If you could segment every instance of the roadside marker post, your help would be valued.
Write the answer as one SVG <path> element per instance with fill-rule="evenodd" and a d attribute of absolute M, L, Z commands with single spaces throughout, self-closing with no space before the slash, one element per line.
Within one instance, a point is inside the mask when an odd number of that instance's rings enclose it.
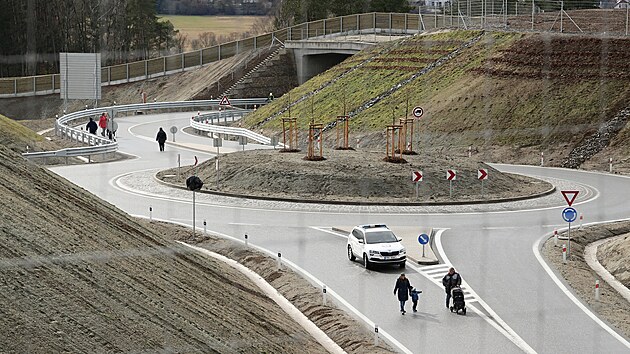
<path fill-rule="evenodd" d="M 540 156 L 540 166 L 543 167 L 544 165 L 544 152 L 541 151 Z"/>
<path fill-rule="evenodd" d="M 566 264 L 567 262 L 567 249 L 566 244 L 563 244 L 562 247 L 562 253 L 563 263 Z"/>
<path fill-rule="evenodd" d="M 600 300 L 600 289 L 599 280 L 596 279 L 595 282 L 595 300 L 598 301 Z"/>
<path fill-rule="evenodd" d="M 469 145 L 468 150 L 468 158 L 471 158 L 472 154 L 472 147 L 473 146 Z"/>
<path fill-rule="evenodd" d="M 609 159 L 609 173 L 613 173 L 613 161 L 612 157 L 610 158 Z"/>
<path fill-rule="evenodd" d="M 152 207 L 150 204 L 149 209 L 149 216 L 151 222 L 152 220 Z"/>
<path fill-rule="evenodd" d="M 177 157 L 178 167 L 178 171 L 177 169 L 178 175 L 178 179 L 180 178 L 181 162 L 181 154 L 178 153 Z"/>
<path fill-rule="evenodd" d="M 579 219 L 579 229 L 583 228 L 582 227 L 583 221 L 583 216 L 584 215 L 580 214 Z"/>
<path fill-rule="evenodd" d="M 558 233 L 556 228 L 554 231 L 554 246 L 557 246 L 558 240 Z"/>
<path fill-rule="evenodd" d="M 281 259 L 282 255 L 281 257 L 281 252 L 278 252 L 277 255 L 277 269 L 280 270 L 281 270 L 282 266 Z"/>
<path fill-rule="evenodd" d="M 327 303 L 327 289 L 326 285 L 323 285 L 322 290 L 323 301 L 323 305 L 326 305 Z"/>
<path fill-rule="evenodd" d="M 379 330 L 378 324 L 377 326 L 375 323 L 374 328 L 374 345 L 377 346 L 378 346 L 379 338 L 379 334 L 378 336 Z"/>
<path fill-rule="evenodd" d="M 248 247 L 248 236 L 246 233 L 244 236 L 245 242 L 245 246 Z"/>
<path fill-rule="evenodd" d="M 203 220 L 204 234 L 204 235 L 207 234 L 207 223 L 205 219 Z"/>

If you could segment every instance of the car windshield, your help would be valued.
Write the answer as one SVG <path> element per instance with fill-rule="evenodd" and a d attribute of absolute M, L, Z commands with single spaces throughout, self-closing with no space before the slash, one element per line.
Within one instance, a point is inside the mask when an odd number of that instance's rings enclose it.
<path fill-rule="evenodd" d="M 370 232 L 366 233 L 365 238 L 366 236 L 366 243 L 370 244 L 379 243 L 397 242 L 398 240 L 394 233 L 390 231 L 377 231 L 373 232 Z"/>

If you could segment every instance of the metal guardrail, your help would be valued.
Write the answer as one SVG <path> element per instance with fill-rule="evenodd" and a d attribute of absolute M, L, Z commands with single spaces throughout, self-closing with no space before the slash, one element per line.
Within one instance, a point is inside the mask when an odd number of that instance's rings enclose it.
<path fill-rule="evenodd" d="M 234 127 L 230 127 L 223 125 L 217 125 L 222 119 L 226 124 L 229 117 L 232 122 L 241 118 L 252 110 L 229 110 L 225 111 L 213 112 L 191 118 L 190 126 L 194 129 L 215 134 L 223 134 L 237 136 L 243 136 L 254 141 L 264 144 L 269 145 L 272 143 L 271 138 L 265 136 L 244 128 Z"/>
<path fill-rule="evenodd" d="M 220 107 L 221 100 L 199 100 L 197 101 L 162 102 L 103 107 L 74 112 L 61 116 L 55 123 L 55 131 L 56 135 L 90 145 L 85 147 L 68 148 L 54 151 L 22 153 L 24 157 L 29 158 L 68 157 L 87 156 L 118 151 L 118 143 L 100 136 L 91 134 L 86 131 L 72 127 L 78 119 L 84 121 L 91 117 L 96 117 L 103 112 L 108 112 L 109 116 L 115 119 L 117 113 L 132 112 L 136 113 L 150 111 L 155 112 L 188 109 L 212 109 Z M 230 99 L 231 107 L 247 107 L 260 106 L 267 103 L 267 98 L 251 98 L 247 99 Z M 203 117 L 211 116 L 218 121 L 233 110 L 221 111 L 218 111 L 196 116 Z M 232 113 L 233 119 L 238 116 L 237 112 L 241 112 L 240 117 L 250 111 L 246 109 L 237 109 Z M 257 141 L 264 136 L 253 133 L 247 137 Z M 235 135 L 245 135 L 225 132 L 216 132 Z M 209 124 L 201 123 L 203 127 L 211 126 Z"/>

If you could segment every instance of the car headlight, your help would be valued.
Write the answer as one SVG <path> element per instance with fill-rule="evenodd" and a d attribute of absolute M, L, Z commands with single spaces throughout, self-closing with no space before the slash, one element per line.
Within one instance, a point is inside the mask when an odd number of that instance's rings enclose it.
<path fill-rule="evenodd" d="M 376 255 L 380 255 L 380 252 L 378 251 L 373 250 L 369 250 L 369 255 L 371 256 Z"/>
<path fill-rule="evenodd" d="M 406 254 L 406 249 L 404 248 L 400 250 L 399 253 L 400 254 Z"/>

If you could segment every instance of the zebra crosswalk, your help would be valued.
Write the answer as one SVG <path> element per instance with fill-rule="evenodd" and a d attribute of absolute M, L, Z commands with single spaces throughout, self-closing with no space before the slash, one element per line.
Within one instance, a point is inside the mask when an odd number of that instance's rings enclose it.
<path fill-rule="evenodd" d="M 417 267 L 417 271 L 428 279 L 432 282 L 442 288 L 442 279 L 444 276 L 453 265 L 447 264 L 439 264 L 437 265 L 433 265 L 427 266 Z M 466 303 L 478 302 L 477 296 L 468 285 L 462 278 L 462 282 L 461 287 L 464 293 L 464 298 Z"/>

